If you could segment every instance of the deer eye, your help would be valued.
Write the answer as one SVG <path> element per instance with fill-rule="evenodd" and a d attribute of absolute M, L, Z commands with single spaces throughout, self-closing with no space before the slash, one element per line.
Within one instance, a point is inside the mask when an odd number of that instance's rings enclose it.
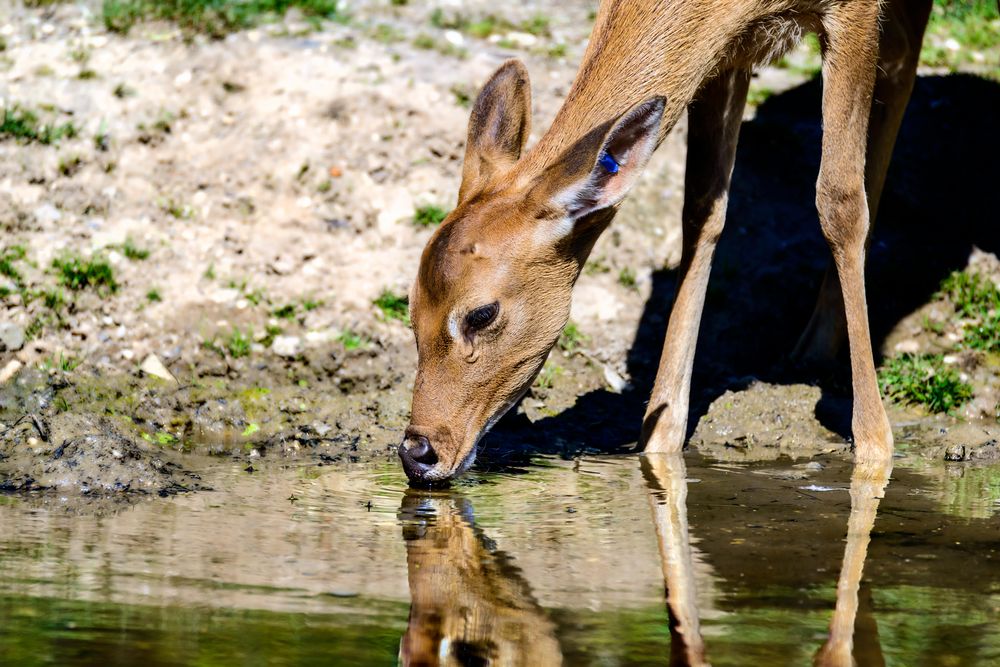
<path fill-rule="evenodd" d="M 476 308 L 468 313 L 465 318 L 465 324 L 467 331 L 471 333 L 480 330 L 484 328 L 494 321 L 499 312 L 499 302 L 494 303 Z"/>

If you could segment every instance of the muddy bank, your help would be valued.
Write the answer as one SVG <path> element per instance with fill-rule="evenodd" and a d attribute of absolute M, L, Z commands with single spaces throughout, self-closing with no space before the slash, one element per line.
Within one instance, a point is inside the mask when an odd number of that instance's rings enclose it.
<path fill-rule="evenodd" d="M 97 370 L 25 369 L 0 388 L 0 491 L 29 492 L 42 499 L 56 499 L 65 507 L 86 507 L 97 497 L 123 502 L 209 489 L 212 481 L 202 481 L 202 471 L 212 466 L 210 457 L 242 460 L 248 474 L 273 461 L 349 466 L 394 457 L 397 437 L 405 422 L 408 396 L 401 382 L 393 389 L 384 385 L 385 373 L 371 373 L 368 355 L 358 354 L 352 363 L 340 364 L 334 376 L 301 363 L 288 373 L 263 365 L 230 369 L 233 376 L 177 373 L 183 381 L 167 381 L 141 373 L 103 373 Z"/>

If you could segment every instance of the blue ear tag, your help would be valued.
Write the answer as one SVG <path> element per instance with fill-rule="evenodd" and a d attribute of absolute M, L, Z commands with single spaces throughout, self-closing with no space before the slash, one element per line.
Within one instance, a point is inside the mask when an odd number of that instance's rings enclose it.
<path fill-rule="evenodd" d="M 619 164 L 609 153 L 605 152 L 601 154 L 598 162 L 609 174 L 616 174 L 619 170 Z"/>

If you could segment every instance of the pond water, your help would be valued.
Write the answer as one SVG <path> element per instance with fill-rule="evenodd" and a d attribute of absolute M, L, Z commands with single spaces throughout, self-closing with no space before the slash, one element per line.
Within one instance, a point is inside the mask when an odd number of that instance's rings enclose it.
<path fill-rule="evenodd" d="M 690 454 L 680 457 L 596 457 L 570 461 L 542 458 L 517 473 L 472 474 L 448 491 L 409 490 L 397 465 L 347 471 L 328 467 L 266 465 L 252 474 L 241 465 L 213 462 L 205 476 L 215 491 L 144 502 L 105 516 L 76 515 L 27 499 L 0 496 L 0 665 L 377 665 L 386 664 L 623 665 L 666 664 L 763 665 L 847 664 L 852 652 L 859 665 L 1000 665 L 1000 469 L 949 466 L 906 456 L 896 461 L 886 487 L 886 470 L 853 468 L 839 459 L 747 464 L 721 463 Z"/>

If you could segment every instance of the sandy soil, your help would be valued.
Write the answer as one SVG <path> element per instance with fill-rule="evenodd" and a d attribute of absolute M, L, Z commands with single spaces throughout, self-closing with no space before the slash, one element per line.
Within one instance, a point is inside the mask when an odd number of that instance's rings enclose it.
<path fill-rule="evenodd" d="M 118 291 L 63 291 L 68 304 L 54 312 L 41 298 L 25 303 L 12 279 L 0 306 L 1 321 L 30 335 L 0 354 L 0 476 L 7 488 L 60 486 L 36 466 L 70 444 L 99 451 L 125 440 L 135 466 L 81 477 L 72 484 L 86 490 L 195 488 L 183 464 L 184 452 L 247 457 L 312 456 L 322 463 L 350 463 L 391 456 L 407 414 L 415 353 L 407 327 L 383 316 L 371 302 L 386 289 L 405 295 L 430 229 L 413 224 L 416 207 L 453 205 L 464 147 L 467 97 L 503 59 L 518 54 L 532 71 L 536 137 L 547 125 L 570 85 L 589 30 L 591 3 L 541 2 L 503 9 L 514 25 L 540 12 L 553 18 L 547 36 L 513 31 L 483 41 L 429 25 L 430 7 L 362 2 L 352 5 L 350 22 L 314 28 L 292 14 L 284 22 L 214 40 L 185 38 L 169 24 L 141 25 L 125 38 L 105 31 L 89 3 L 1 9 L 0 99 L 38 111 L 45 122 L 74 123 L 79 133 L 54 145 L 0 141 L 0 223 L 3 248 L 22 245 L 27 253 L 16 265 L 28 290 L 57 290 L 52 261 L 69 253 L 104 256 L 114 268 Z M 825 379 L 824 390 L 775 372 L 807 317 L 826 259 L 807 188 L 814 175 L 816 134 L 815 87 L 801 74 L 769 68 L 760 77 L 777 96 L 748 111 L 730 218 L 710 295 L 696 378 L 694 445 L 742 451 L 761 444 L 781 453 L 845 449 L 843 378 Z M 633 442 L 665 325 L 679 253 L 684 137 L 683 122 L 658 152 L 646 176 L 597 247 L 574 296 L 572 319 L 586 336 L 579 352 L 553 352 L 551 386 L 538 386 L 489 443 L 547 451 L 618 450 Z M 880 346 L 932 346 L 913 328 L 933 300 L 923 286 L 892 302 L 876 287 L 873 317 Z M 888 200 L 899 212 L 919 187 L 920 163 L 891 182 Z M 926 424 L 913 439 L 928 439 L 959 422 L 898 412 L 896 424 Z M 966 417 L 996 415 L 991 373 L 981 372 L 979 403 Z M 964 236 L 935 272 L 965 267 L 971 247 Z M 226 345 L 235 328 L 251 337 L 247 356 L 234 356 Z M 164 380 L 138 370 L 151 354 L 170 372 Z M 927 105 L 952 83 L 930 83 L 916 94 Z M 431 35 L 442 50 L 415 48 L 417 34 Z M 129 259 L 125 241 L 150 252 L 147 259 Z M 12 454 L 30 443 L 36 453 L 27 463 Z M 489 3 L 464 3 L 469 15 L 488 12 Z M 796 158 L 773 159 L 776 146 Z M 833 404 L 830 418 L 817 404 Z"/>

